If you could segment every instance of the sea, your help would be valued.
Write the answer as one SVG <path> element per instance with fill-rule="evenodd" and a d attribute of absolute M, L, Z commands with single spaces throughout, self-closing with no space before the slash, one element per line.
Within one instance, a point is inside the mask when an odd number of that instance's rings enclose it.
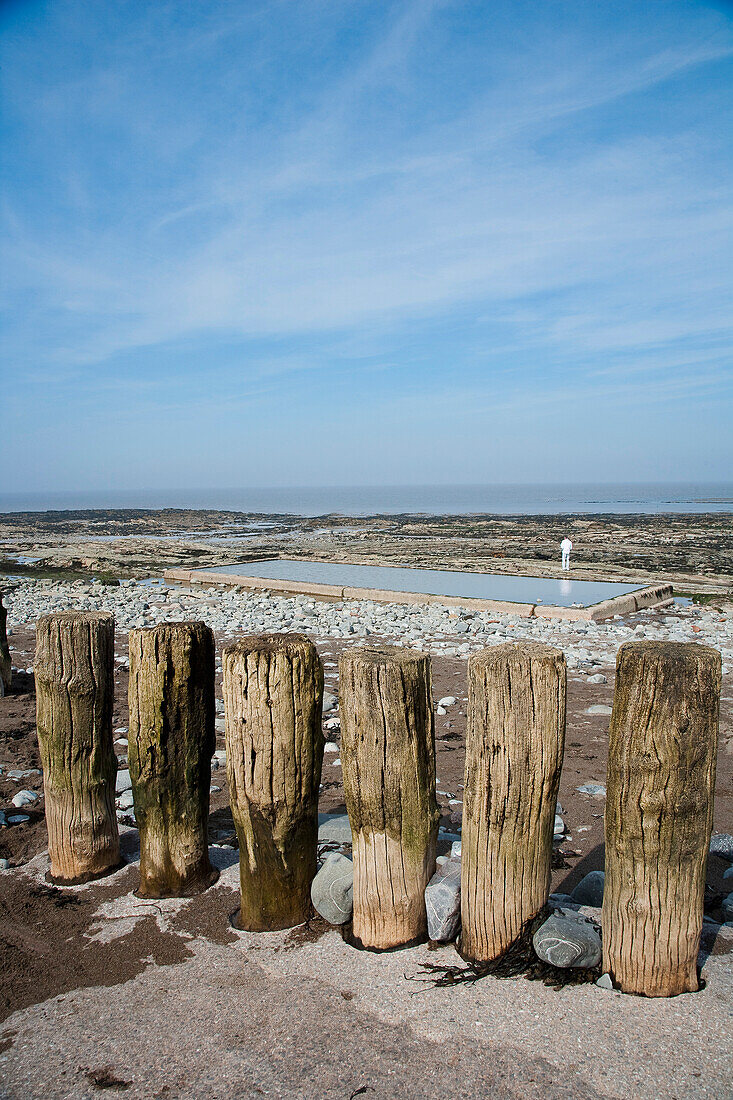
<path fill-rule="evenodd" d="M 173 508 L 232 511 L 263 515 L 323 516 L 333 514 L 354 517 L 384 514 L 460 515 L 483 514 L 512 515 L 715 513 L 733 513 L 733 483 L 629 483 L 355 486 L 218 489 L 159 489 L 0 493 L 0 513 L 92 510 Z"/>

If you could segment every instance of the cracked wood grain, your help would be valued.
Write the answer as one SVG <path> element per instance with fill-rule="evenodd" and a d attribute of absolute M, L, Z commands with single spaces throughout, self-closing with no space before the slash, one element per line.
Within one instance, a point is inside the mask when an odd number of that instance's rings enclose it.
<path fill-rule="evenodd" d="M 117 762 L 112 743 L 114 628 L 114 619 L 111 613 L 72 611 L 41 617 L 37 622 L 35 669 L 38 738 L 43 770 L 46 821 L 48 831 L 51 880 L 59 884 L 77 884 L 105 875 L 121 864 L 115 805 Z"/>
<path fill-rule="evenodd" d="M 203 622 L 181 622 L 130 631 L 129 642 L 130 659 L 128 761 L 141 848 L 139 896 L 146 897 L 189 897 L 207 888 L 218 876 L 208 858 L 208 825 L 212 756 L 215 746 L 215 644 L 212 630 Z"/>
<path fill-rule="evenodd" d="M 550 883 L 554 820 L 564 747 L 566 708 L 566 666 L 563 652 L 542 643 L 501 644 L 471 655 L 468 666 L 468 700 L 461 880 L 461 953 L 471 961 L 487 962 L 504 955 L 547 901 Z"/>
<path fill-rule="evenodd" d="M 659 998 L 698 990 L 697 958 L 702 927 L 706 865 L 712 825 L 722 657 L 717 650 L 696 644 L 642 641 L 627 643 L 619 649 L 610 736 L 605 819 L 606 873 L 603 907 L 603 966 L 621 990 Z"/>
<path fill-rule="evenodd" d="M 341 752 L 346 803 L 353 835 L 354 887 L 353 935 L 365 947 L 384 950 L 425 936 L 427 925 L 424 890 L 434 871 L 439 814 L 435 794 L 435 755 L 430 663 L 429 655 L 389 646 L 350 649 L 340 657 Z"/>
<path fill-rule="evenodd" d="M 223 650 L 223 672 L 228 779 L 232 812 L 239 840 L 241 905 L 236 922 L 240 928 L 255 931 L 283 929 L 303 922 L 311 915 L 310 887 L 317 868 L 318 800 L 324 744 L 322 729 L 323 666 L 313 643 L 303 635 L 292 634 L 249 636 Z"/>

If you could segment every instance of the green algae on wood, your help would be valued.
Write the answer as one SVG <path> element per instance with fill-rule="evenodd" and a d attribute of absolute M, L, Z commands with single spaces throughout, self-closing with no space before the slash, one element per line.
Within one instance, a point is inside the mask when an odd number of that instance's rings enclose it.
<path fill-rule="evenodd" d="M 114 699 L 114 618 L 110 613 L 71 611 L 41 617 L 37 622 L 35 669 L 38 738 L 43 770 L 46 820 L 49 833 L 50 879 L 59 884 L 77 884 L 105 875 L 120 865 L 119 839 L 115 807 L 115 786 L 117 763 L 112 740 L 112 719 Z"/>
<path fill-rule="evenodd" d="M 205 890 L 218 876 L 208 856 L 208 821 L 210 797 L 211 759 L 215 746 L 215 644 L 212 630 L 202 622 L 181 622 L 130 631 L 130 650 L 128 761 L 141 848 L 139 896 L 147 897 L 187 897 Z"/>
<path fill-rule="evenodd" d="M 707 859 L 712 827 L 721 680 L 721 654 L 713 648 L 696 644 L 641 640 L 623 645 L 618 652 L 613 709 L 610 725 L 605 827 L 606 873 L 602 917 L 603 939 L 603 968 L 621 991 L 660 998 L 699 990 L 697 963 L 702 924 Z"/>
<path fill-rule="evenodd" d="M 313 643 L 304 636 L 295 634 L 249 636 L 223 650 L 223 673 L 228 779 L 232 812 L 239 840 L 241 904 L 235 924 L 249 931 L 277 930 L 303 923 L 311 914 L 310 886 L 317 869 L 318 802 L 324 742 L 322 731 L 323 666 Z"/>
<path fill-rule="evenodd" d="M 465 780 L 461 872 L 461 955 L 472 962 L 487 963 L 504 955 L 546 903 L 550 885 L 554 821 L 564 747 L 566 712 L 566 662 L 561 650 L 539 643 L 501 644 L 475 653 L 469 658 Z"/>
<path fill-rule="evenodd" d="M 389 646 L 348 649 L 340 658 L 341 755 L 346 803 L 353 834 L 354 885 L 353 935 L 356 942 L 378 951 L 411 942 L 427 934 L 427 921 L 424 891 L 434 871 L 439 817 L 435 791 L 435 756 L 430 657 L 425 653 Z"/>

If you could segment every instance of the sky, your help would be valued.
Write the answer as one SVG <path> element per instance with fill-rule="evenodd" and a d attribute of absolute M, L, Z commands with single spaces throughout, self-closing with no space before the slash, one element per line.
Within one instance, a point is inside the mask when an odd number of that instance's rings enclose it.
<path fill-rule="evenodd" d="M 199 0 L 189 3 L 4 0 L 0 5 L 0 342 L 0 484 L 23 491 L 214 487 L 612 481 L 731 481 L 733 466 L 733 202 L 733 4 L 670 0 L 493 0 L 373 0 Z"/>

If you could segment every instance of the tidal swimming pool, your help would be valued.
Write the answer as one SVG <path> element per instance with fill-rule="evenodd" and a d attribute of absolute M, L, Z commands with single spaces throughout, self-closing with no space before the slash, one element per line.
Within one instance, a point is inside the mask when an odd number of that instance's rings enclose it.
<path fill-rule="evenodd" d="M 349 588 L 365 588 L 426 595 L 551 605 L 563 607 L 587 607 L 616 596 L 640 590 L 641 584 L 494 574 L 389 566 L 378 566 L 286 559 L 271 559 L 219 567 L 201 572 L 292 582 L 295 590 L 299 584 L 321 584 Z"/>

